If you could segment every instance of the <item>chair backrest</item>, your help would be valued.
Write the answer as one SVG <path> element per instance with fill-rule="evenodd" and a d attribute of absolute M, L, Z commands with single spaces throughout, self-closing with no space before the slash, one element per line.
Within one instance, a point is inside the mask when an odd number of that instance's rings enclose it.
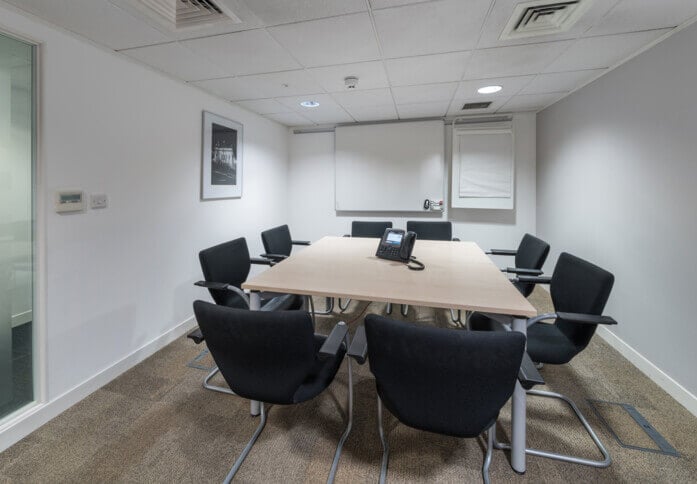
<path fill-rule="evenodd" d="M 529 269 L 541 269 L 548 255 L 550 249 L 550 245 L 544 241 L 530 234 L 525 234 L 520 243 L 515 258 L 515 267 Z M 529 283 L 516 283 L 515 285 L 526 298 L 534 291 L 535 284 Z"/>
<path fill-rule="evenodd" d="M 513 393 L 525 346 L 525 336 L 516 332 L 484 332 L 456 330 L 421 326 L 416 324 L 397 321 L 374 315 L 367 315 L 365 323 L 370 368 L 375 377 L 378 394 L 387 408 L 402 422 L 414 428 L 460 437 L 475 437 L 494 423 L 500 410 Z"/>
<path fill-rule="evenodd" d="M 241 397 L 269 403 L 286 404 L 293 403 L 293 396 L 306 378 L 315 364 L 316 354 L 311 316 L 305 311 L 251 311 L 224 307 L 197 300 L 193 306 L 196 318 L 212 356 L 222 375 L 232 390 Z"/>
<path fill-rule="evenodd" d="M 448 221 L 431 222 L 423 221 L 407 221 L 407 231 L 414 231 L 417 235 L 417 239 L 426 240 L 435 240 L 452 241 L 452 224 Z"/>
<path fill-rule="evenodd" d="M 595 315 L 601 315 L 609 298 L 614 282 L 613 274 L 589 262 L 567 253 L 562 253 L 557 261 L 550 285 L 550 292 L 555 311 L 560 312 L 581 313 Z M 575 323 L 558 318 L 555 324 L 573 343 L 576 347 L 577 353 L 583 350 L 589 343 L 596 329 L 597 325 Z"/>
<path fill-rule="evenodd" d="M 288 225 L 282 225 L 262 232 L 261 236 L 265 252 L 269 254 L 276 254 L 290 256 L 292 249 L 292 240 Z"/>
<path fill-rule="evenodd" d="M 247 279 L 251 265 L 249 251 L 245 238 L 239 238 L 199 251 L 199 259 L 204 278 L 208 282 L 226 283 L 238 287 Z M 216 303 L 224 306 L 246 308 L 246 305 L 238 295 L 231 291 L 210 289 L 209 292 Z"/>
<path fill-rule="evenodd" d="M 375 238 L 381 238 L 384 234 L 385 230 L 393 227 L 392 222 L 368 221 L 352 221 L 351 235 L 352 237 Z"/>

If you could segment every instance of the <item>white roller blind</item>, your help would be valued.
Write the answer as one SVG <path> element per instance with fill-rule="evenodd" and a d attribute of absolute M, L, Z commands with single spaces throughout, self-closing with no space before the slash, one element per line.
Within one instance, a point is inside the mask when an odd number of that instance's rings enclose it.
<path fill-rule="evenodd" d="M 459 197 L 486 198 L 511 198 L 513 191 L 513 141 L 511 132 L 504 130 L 491 131 L 465 132 L 459 133 L 459 152 L 460 162 Z"/>

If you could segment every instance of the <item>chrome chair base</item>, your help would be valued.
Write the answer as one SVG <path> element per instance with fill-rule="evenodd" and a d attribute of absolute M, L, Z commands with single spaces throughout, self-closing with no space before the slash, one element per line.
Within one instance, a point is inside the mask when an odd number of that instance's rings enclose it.
<path fill-rule="evenodd" d="M 353 383 L 351 361 L 352 360 L 348 359 L 348 386 L 347 409 L 347 422 L 346 427 L 338 443 L 334 456 L 331 468 L 327 480 L 327 484 L 331 484 L 334 482 L 344 444 L 348 437 L 352 428 L 353 420 Z M 261 420 L 251 439 L 245 447 L 224 480 L 224 484 L 229 484 L 237 473 L 266 425 L 267 417 L 264 402 L 259 402 L 260 410 Z"/>
<path fill-rule="evenodd" d="M 206 377 L 203 383 L 203 387 L 209 390 L 232 395 L 236 395 L 232 390 L 228 388 L 210 384 L 210 380 L 219 372 L 217 365 Z"/>
<path fill-rule="evenodd" d="M 574 412 L 597 447 L 604 457 L 604 460 L 594 460 L 531 448 L 526 448 L 526 454 L 577 464 L 589 466 L 597 468 L 605 468 L 609 467 L 612 461 L 608 452 L 595 433 L 586 419 L 572 400 L 562 394 L 540 390 L 527 390 L 527 395 L 539 396 L 547 398 L 554 398 L 559 399 L 567 403 Z M 510 444 L 498 442 L 494 437 L 494 448 L 502 450 L 510 450 Z"/>
<path fill-rule="evenodd" d="M 383 453 L 382 457 L 379 484 L 385 484 L 389 459 L 389 445 L 383 427 L 383 406 L 380 397 L 377 397 L 377 409 L 378 431 L 383 449 Z M 491 463 L 494 447 L 496 427 L 496 422 L 487 431 L 487 448 L 484 459 L 482 469 L 482 473 L 484 484 L 490 484 L 489 473 L 489 468 Z"/>

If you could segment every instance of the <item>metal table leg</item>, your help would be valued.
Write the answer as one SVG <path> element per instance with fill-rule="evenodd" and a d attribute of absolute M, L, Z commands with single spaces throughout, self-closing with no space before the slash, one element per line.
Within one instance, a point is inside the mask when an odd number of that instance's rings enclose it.
<path fill-rule="evenodd" d="M 526 391 L 517 380 L 515 387 L 512 403 L 511 428 L 511 465 L 514 471 L 520 474 L 524 474 L 526 470 Z M 513 319 L 511 327 L 513 331 L 517 331 L 526 334 L 527 324 L 527 319 Z"/>
<path fill-rule="evenodd" d="M 260 294 L 257 290 L 250 293 L 250 310 L 257 311 L 261 309 L 261 301 Z M 261 411 L 260 401 L 250 400 L 250 413 L 252 416 L 256 416 L 260 415 Z"/>

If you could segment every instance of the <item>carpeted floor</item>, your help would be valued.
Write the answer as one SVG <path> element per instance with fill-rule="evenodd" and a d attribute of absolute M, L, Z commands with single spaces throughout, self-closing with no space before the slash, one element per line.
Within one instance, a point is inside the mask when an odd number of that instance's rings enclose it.
<path fill-rule="evenodd" d="M 256 428 L 258 419 L 250 417 L 248 401 L 202 389 L 201 382 L 207 372 L 186 366 L 203 349 L 183 337 L 102 388 L 0 455 L 0 482 L 220 482 Z M 519 476 L 510 469 L 507 453 L 495 451 L 491 468 L 491 482 L 592 482 L 697 482 L 697 419 L 596 336 L 587 350 L 565 367 L 546 366 L 542 371 L 550 389 L 574 398 L 610 451 L 614 461 L 609 469 L 596 469 L 529 456 L 527 475 Z M 311 402 L 291 407 L 271 406 L 268 425 L 238 474 L 239 482 L 324 482 L 344 423 L 347 370 L 346 362 L 329 390 Z M 480 482 L 484 443 L 481 439 L 462 440 L 418 431 L 399 425 L 388 413 L 386 426 L 391 449 L 388 480 L 395 482 Z M 355 421 L 340 463 L 337 482 L 377 482 L 382 448 L 377 434 L 374 384 L 367 367 L 354 365 Z M 557 402 L 530 398 L 528 405 L 529 445 L 599 458 L 598 452 L 570 411 Z M 679 457 L 622 448 L 602 425 L 587 402 L 587 398 L 633 404 L 680 453 Z M 638 445 L 653 445 L 622 413 L 609 409 L 607 413 L 621 436 Z M 422 324 L 450 325 L 447 311 L 411 307 L 407 318 Z M 354 301 L 341 318 L 356 328 L 366 312 L 384 312 L 384 305 Z M 549 295 L 538 289 L 530 299 L 541 312 L 550 310 Z M 505 407 L 499 420 L 499 438 L 509 437 L 509 408 Z M 327 333 L 339 315 L 318 317 L 318 332 Z M 200 362 L 211 365 L 210 356 Z"/>

